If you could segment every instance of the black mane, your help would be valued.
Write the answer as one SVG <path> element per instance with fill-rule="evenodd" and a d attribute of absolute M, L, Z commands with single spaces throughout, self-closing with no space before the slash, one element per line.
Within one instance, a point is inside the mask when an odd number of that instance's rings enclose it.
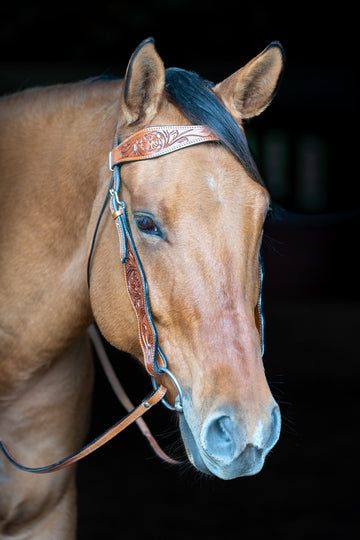
<path fill-rule="evenodd" d="M 263 185 L 263 182 L 250 152 L 244 135 L 234 119 L 224 106 L 220 101 L 212 89 L 214 84 L 199 77 L 196 73 L 177 68 L 170 68 L 166 70 L 166 88 L 168 95 L 168 99 L 172 102 L 183 112 L 190 122 L 196 125 L 204 125 L 210 129 L 219 139 L 222 144 L 235 155 L 249 175 L 257 182 Z"/>

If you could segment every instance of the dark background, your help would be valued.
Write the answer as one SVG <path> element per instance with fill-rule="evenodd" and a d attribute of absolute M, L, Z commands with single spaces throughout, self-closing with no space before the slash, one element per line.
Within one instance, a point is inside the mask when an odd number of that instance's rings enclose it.
<path fill-rule="evenodd" d="M 272 107 L 245 127 L 252 148 L 274 201 L 285 209 L 267 226 L 264 244 L 265 278 L 266 353 L 264 361 L 270 384 L 283 412 L 282 436 L 259 475 L 228 482 L 205 478 L 186 465 L 178 469 L 160 463 L 133 427 L 79 466 L 79 540 L 93 540 L 113 538 L 168 537 L 175 539 L 352 539 L 360 537 L 355 513 L 357 485 L 354 477 L 358 468 L 358 400 L 359 356 L 357 345 L 360 330 L 358 272 L 358 239 L 360 219 L 358 196 L 357 150 L 358 48 L 356 3 L 289 2 L 286 7 L 270 2 L 245 3 L 224 1 L 156 0 L 152 2 L 104 0 L 95 4 L 32 2 L 9 2 L 1 5 L 0 28 L 0 93 L 7 93 L 35 85 L 72 81 L 100 74 L 123 76 L 131 52 L 146 37 L 153 36 L 166 65 L 195 70 L 209 80 L 220 81 L 256 55 L 272 40 L 280 40 L 286 51 L 287 63 L 281 87 Z M 91 434 L 95 436 L 123 414 L 102 374 L 97 367 Z M 135 401 L 141 400 L 149 383 L 135 362 L 110 349 L 124 384 Z M 175 420 L 164 410 L 158 408 L 148 414 L 149 423 L 164 447 L 182 456 Z"/>

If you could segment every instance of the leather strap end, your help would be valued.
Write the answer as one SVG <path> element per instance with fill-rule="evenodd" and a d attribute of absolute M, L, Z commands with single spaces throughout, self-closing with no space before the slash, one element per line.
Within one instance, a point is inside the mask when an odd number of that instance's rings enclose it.
<path fill-rule="evenodd" d="M 163 399 L 167 392 L 167 389 L 164 385 L 160 384 L 156 390 L 152 393 L 148 399 L 146 399 L 142 402 L 147 410 L 149 408 L 156 404 Z"/>

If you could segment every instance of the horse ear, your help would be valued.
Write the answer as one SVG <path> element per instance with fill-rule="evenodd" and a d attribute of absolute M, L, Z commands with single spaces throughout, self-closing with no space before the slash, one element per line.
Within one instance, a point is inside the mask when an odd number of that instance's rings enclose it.
<path fill-rule="evenodd" d="M 153 39 L 149 38 L 141 43 L 134 52 L 129 62 L 126 73 L 124 82 L 123 101 L 123 109 L 125 116 L 126 123 L 129 124 L 142 121 L 150 121 L 157 111 L 164 88 L 165 82 L 165 71 L 163 63 L 155 48 Z"/>
<path fill-rule="evenodd" d="M 271 102 L 276 92 L 284 64 L 284 52 L 280 42 L 272 42 L 266 49 L 242 68 L 226 79 L 215 86 L 214 90 L 237 121 L 259 115 Z"/>

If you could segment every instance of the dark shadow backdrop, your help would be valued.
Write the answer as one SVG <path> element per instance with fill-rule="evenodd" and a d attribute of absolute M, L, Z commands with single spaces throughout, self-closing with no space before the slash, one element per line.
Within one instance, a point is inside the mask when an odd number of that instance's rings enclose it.
<path fill-rule="evenodd" d="M 358 70 L 354 4 L 329 5 L 307 1 L 282 7 L 266 1 L 248 5 L 237 2 L 208 0 L 105 1 L 98 3 L 63 2 L 56 4 L 34 1 L 2 4 L 0 22 L 0 90 L 3 94 L 36 85 L 72 81 L 100 74 L 123 75 L 130 55 L 141 40 L 152 35 L 167 67 L 177 66 L 198 71 L 204 77 L 217 82 L 243 65 L 274 39 L 282 41 L 288 59 L 282 85 L 272 108 L 246 126 L 249 140 L 273 199 L 285 208 L 278 220 L 268 225 L 264 244 L 266 339 L 265 366 L 275 397 L 279 399 L 284 417 L 282 436 L 259 475 L 230 482 L 206 479 L 185 466 L 181 471 L 167 466 L 156 459 L 133 427 L 79 466 L 79 540 L 146 537 L 150 538 L 265 539 L 356 539 L 359 533 L 355 516 L 359 358 L 357 343 L 360 330 L 357 250 L 360 219 L 356 179 Z M 97 435 L 124 414 L 97 368 L 91 435 Z M 135 401 L 143 397 L 148 381 L 134 361 L 109 348 L 122 380 Z M 162 409 L 150 413 L 149 422 L 164 446 L 171 446 L 179 453 L 175 421 Z"/>

